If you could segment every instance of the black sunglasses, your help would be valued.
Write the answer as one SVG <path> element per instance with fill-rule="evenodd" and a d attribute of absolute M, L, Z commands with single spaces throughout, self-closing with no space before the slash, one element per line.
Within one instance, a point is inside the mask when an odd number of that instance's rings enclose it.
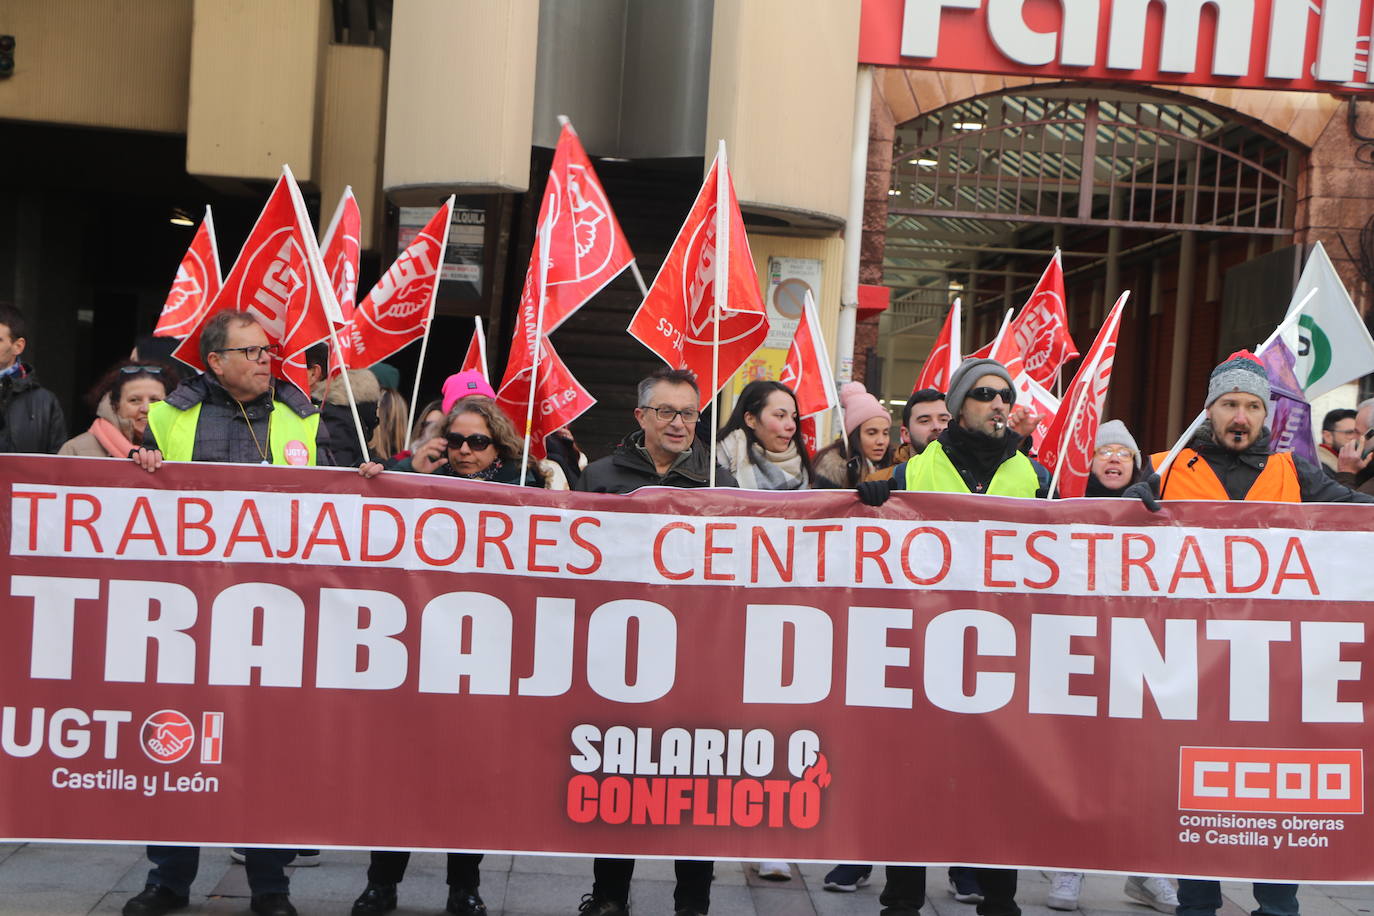
<path fill-rule="evenodd" d="M 979 402 L 990 402 L 999 396 L 1008 406 L 1014 402 L 1014 391 L 1010 388 L 994 388 L 987 386 L 981 386 L 970 389 L 967 393 L 966 397 Z"/>
<path fill-rule="evenodd" d="M 489 435 L 475 434 L 466 436 L 450 432 L 445 435 L 448 448 L 452 451 L 459 451 L 465 444 L 475 453 L 486 449 L 492 444 L 493 440 Z"/>

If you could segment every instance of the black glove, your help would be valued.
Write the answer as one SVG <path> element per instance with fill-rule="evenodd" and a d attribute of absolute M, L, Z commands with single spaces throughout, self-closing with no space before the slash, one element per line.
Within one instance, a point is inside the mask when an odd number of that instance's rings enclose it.
<path fill-rule="evenodd" d="M 1147 509 L 1153 512 L 1161 511 L 1161 506 L 1159 502 L 1160 492 L 1160 477 L 1156 472 L 1148 478 L 1127 487 L 1123 493 L 1123 497 L 1131 497 L 1140 499 Z"/>
<path fill-rule="evenodd" d="M 885 480 L 871 480 L 859 482 L 856 489 L 859 499 L 866 505 L 874 507 L 880 507 L 887 501 L 894 487 L 894 482 L 890 479 Z"/>

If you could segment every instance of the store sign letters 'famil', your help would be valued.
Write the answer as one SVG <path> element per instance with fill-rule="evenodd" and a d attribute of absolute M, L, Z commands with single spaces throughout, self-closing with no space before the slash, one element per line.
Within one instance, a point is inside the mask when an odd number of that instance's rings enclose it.
<path fill-rule="evenodd" d="M 1319 91 L 1369 91 L 1371 84 L 1369 49 L 1374 5 L 1370 0 L 864 0 L 859 62 L 886 66 L 1120 81 Z"/>

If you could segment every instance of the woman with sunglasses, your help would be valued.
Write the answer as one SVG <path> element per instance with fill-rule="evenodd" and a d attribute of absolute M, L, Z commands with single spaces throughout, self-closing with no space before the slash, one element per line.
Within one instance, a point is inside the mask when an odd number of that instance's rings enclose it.
<path fill-rule="evenodd" d="M 118 364 L 106 373 L 87 396 L 96 413 L 96 418 L 88 430 L 66 442 L 57 454 L 87 457 L 112 457 L 125 459 L 134 448 L 141 444 L 148 425 L 148 409 L 154 403 L 163 400 L 168 392 L 177 386 L 179 378 L 171 367 L 160 363 L 127 360 Z"/>
<path fill-rule="evenodd" d="M 891 439 L 892 415 L 860 382 L 850 382 L 840 387 L 839 393 L 847 440 L 838 439 L 816 454 L 813 464 L 817 488 L 852 489 L 870 478 L 874 471 L 889 467 L 893 462 Z"/>
<path fill-rule="evenodd" d="M 418 445 L 413 454 L 394 465 L 391 470 L 422 472 L 466 479 L 545 487 L 545 478 L 538 468 L 538 462 L 531 461 L 524 480 L 520 480 L 522 442 L 510 421 L 489 396 L 474 395 L 458 399 L 446 414 L 439 434 Z"/>

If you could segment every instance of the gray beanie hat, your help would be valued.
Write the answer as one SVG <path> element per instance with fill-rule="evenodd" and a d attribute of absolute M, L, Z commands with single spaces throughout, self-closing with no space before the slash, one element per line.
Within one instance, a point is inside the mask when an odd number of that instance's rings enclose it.
<path fill-rule="evenodd" d="M 1141 453 L 1136 441 L 1122 421 L 1118 420 L 1110 420 L 1099 425 L 1095 443 L 1095 448 L 1116 444 L 1128 447 L 1133 454 L 1136 467 L 1141 467 Z"/>
<path fill-rule="evenodd" d="M 962 404 L 968 392 L 983 375 L 996 375 L 1005 381 L 1007 386 L 1012 392 L 1012 400 L 1014 404 L 1016 393 L 1015 386 L 1005 366 L 996 360 L 971 358 L 963 361 L 952 375 L 946 399 L 946 404 L 951 416 L 957 420 L 960 415 Z"/>
<path fill-rule="evenodd" d="M 1246 349 L 1234 353 L 1212 371 L 1210 376 L 1205 407 L 1210 407 L 1217 399 L 1226 394 L 1236 392 L 1252 394 L 1262 401 L 1267 412 L 1270 399 L 1270 385 L 1266 371 L 1255 355 Z"/>

